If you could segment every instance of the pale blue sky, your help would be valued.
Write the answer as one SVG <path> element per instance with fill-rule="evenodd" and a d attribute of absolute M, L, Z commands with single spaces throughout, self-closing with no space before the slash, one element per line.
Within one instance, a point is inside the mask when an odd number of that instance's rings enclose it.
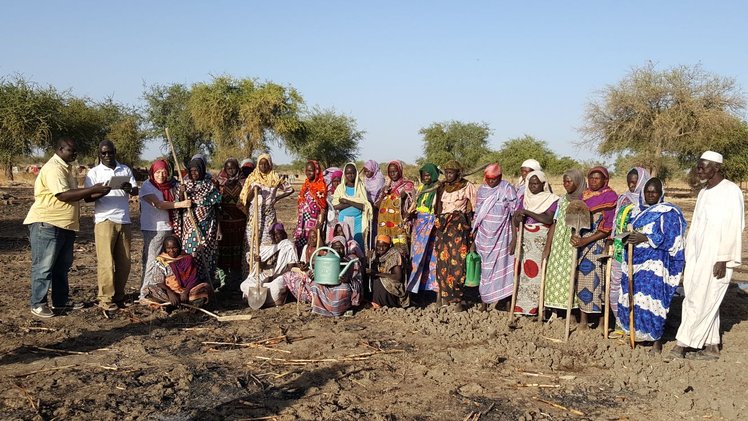
<path fill-rule="evenodd" d="M 519 2 L 357 1 L 0 1 L 4 20 L 0 30 L 0 75 L 20 73 L 37 82 L 101 100 L 110 95 L 117 101 L 142 106 L 143 85 L 208 81 L 212 75 L 227 74 L 238 77 L 255 77 L 298 88 L 309 106 L 332 107 L 355 118 L 366 133 L 359 158 L 383 161 L 398 158 L 412 163 L 423 151 L 419 129 L 437 121 L 454 120 L 485 122 L 492 128 L 491 146 L 498 148 L 504 140 L 528 134 L 546 141 L 558 153 L 590 160 L 595 154 L 575 147 L 586 103 L 600 89 L 621 79 L 631 68 L 652 61 L 662 68 L 680 64 L 701 64 L 708 71 L 736 78 L 741 87 L 748 87 L 747 2 L 645 1 L 525 1 Z M 157 148 L 150 144 L 144 157 L 152 158 Z M 288 163 L 289 157 L 279 153 L 275 160 Z"/>

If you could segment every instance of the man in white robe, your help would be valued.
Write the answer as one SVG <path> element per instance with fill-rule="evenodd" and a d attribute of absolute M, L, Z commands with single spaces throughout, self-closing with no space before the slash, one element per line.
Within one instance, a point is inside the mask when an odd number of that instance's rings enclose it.
<path fill-rule="evenodd" d="M 256 288 L 258 280 L 261 280 L 263 288 L 268 288 L 269 293 L 266 300 L 265 306 L 279 306 L 284 303 L 287 291 L 283 281 L 283 274 L 289 270 L 289 264 L 294 263 L 298 263 L 298 258 L 295 246 L 293 242 L 289 240 L 282 224 L 276 223 L 271 228 L 270 232 L 272 240 L 272 245 L 261 245 L 259 254 L 254 257 L 261 270 L 258 278 L 252 270 L 247 278 L 241 283 L 240 288 L 245 299 L 247 299 L 251 289 Z M 275 259 L 275 264 L 268 264 L 273 258 Z"/>
<path fill-rule="evenodd" d="M 742 192 L 736 184 L 725 179 L 722 170 L 722 155 L 708 150 L 701 157 L 696 168 L 698 177 L 706 186 L 699 192 L 692 220 L 686 241 L 685 252 L 686 265 L 684 273 L 683 285 L 685 293 L 682 309 L 682 320 L 676 336 L 677 344 L 671 351 L 667 359 L 684 357 L 686 348 L 700 350 L 695 357 L 699 359 L 710 360 L 719 360 L 720 328 L 719 308 L 729 285 L 734 268 L 741 264 L 742 232 L 744 228 L 744 201 Z"/>

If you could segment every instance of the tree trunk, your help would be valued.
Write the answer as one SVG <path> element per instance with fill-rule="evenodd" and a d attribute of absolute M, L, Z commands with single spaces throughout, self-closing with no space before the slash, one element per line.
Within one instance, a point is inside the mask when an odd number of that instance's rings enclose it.
<path fill-rule="evenodd" d="M 14 181 L 13 172 L 13 164 L 11 156 L 7 155 L 5 155 L 2 160 L 3 171 L 6 179 L 8 181 Z"/>
<path fill-rule="evenodd" d="M 662 142 L 658 140 L 655 143 L 655 150 L 653 158 L 652 168 L 651 173 L 651 177 L 657 177 L 662 166 Z"/>

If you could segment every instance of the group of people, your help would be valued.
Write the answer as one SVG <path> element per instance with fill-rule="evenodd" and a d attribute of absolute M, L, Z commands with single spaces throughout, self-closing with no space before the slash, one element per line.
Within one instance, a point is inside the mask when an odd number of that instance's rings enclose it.
<path fill-rule="evenodd" d="M 496 163 L 470 171 L 454 159 L 439 166 L 429 162 L 420 167 L 418 184 L 406 177 L 401 161 L 392 161 L 382 168 L 370 159 L 360 170 L 355 163 L 323 169 L 317 161 L 307 161 L 304 180 L 296 200 L 297 216 L 291 239 L 276 214 L 276 202 L 295 193 L 288 181 L 274 170 L 272 158 L 264 153 L 254 162 L 228 159 L 217 177 L 208 173 L 203 156 L 193 156 L 180 183 L 166 159 L 153 161 L 148 178 L 139 190 L 129 168 L 117 162 L 115 146 L 106 140 L 99 145 L 100 164 L 88 172 L 84 188 L 78 188 L 70 165 L 75 159 L 75 142 L 65 137 L 35 181 L 35 201 L 24 224 L 29 224 L 32 249 L 32 312 L 39 317 L 52 317 L 54 309 L 75 306 L 68 303 L 67 272 L 72 262 L 72 244 L 79 226 L 79 200 L 95 201 L 95 235 L 98 267 L 99 303 L 106 315 L 124 306 L 124 287 L 130 272 L 130 222 L 128 196 L 139 195 L 143 237 L 141 301 L 152 306 L 172 308 L 181 304 L 202 305 L 213 299 L 213 289 L 237 287 L 250 304 L 259 297 L 261 306 L 278 306 L 293 300 L 310 304 L 313 313 L 340 317 L 369 302 L 372 308 L 435 304 L 461 311 L 474 304 L 542 318 L 579 316 L 579 327 L 584 330 L 605 312 L 613 313 L 617 331 L 629 332 L 631 302 L 636 341 L 651 342 L 658 351 L 672 298 L 683 277 L 685 296 L 682 320 L 670 358 L 682 357 L 688 348 L 699 350 L 699 359 L 719 358 L 719 308 L 734 268 L 740 264 L 744 198 L 738 186 L 723 178 L 721 154 L 706 151 L 697 164 L 697 174 L 706 187 L 700 191 L 688 236 L 682 210 L 666 201 L 663 182 L 638 166 L 627 173 L 628 190 L 620 195 L 610 188 L 607 168 L 597 166 L 584 173 L 574 168 L 563 174 L 563 191 L 555 194 L 539 162 L 530 158 L 521 165 L 519 179 L 513 184 L 503 177 L 502 167 Z M 483 177 L 479 186 L 465 178 L 482 169 Z M 606 283 L 610 286 L 609 308 L 604 307 Z M 51 286 L 52 310 L 45 303 Z"/>

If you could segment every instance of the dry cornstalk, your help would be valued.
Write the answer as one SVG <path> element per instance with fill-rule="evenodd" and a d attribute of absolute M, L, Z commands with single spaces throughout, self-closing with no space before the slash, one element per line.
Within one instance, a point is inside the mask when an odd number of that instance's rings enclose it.
<path fill-rule="evenodd" d="M 259 356 L 255 356 L 255 358 L 275 363 L 290 365 L 303 365 L 316 363 L 331 362 L 362 361 L 367 360 L 372 356 L 378 354 L 384 354 L 404 352 L 403 350 L 390 350 L 388 351 L 368 352 L 366 353 L 356 354 L 335 358 L 309 359 L 288 359 L 274 358 Z"/>
<path fill-rule="evenodd" d="M 53 332 L 57 331 L 57 329 L 44 327 L 38 327 L 30 326 L 32 327 L 27 327 L 23 329 L 28 332 L 33 330 L 34 331 L 48 331 Z"/>
<path fill-rule="evenodd" d="M 529 372 L 520 372 L 520 374 L 533 377 L 555 378 L 557 378 L 563 380 L 573 380 L 577 377 L 576 376 L 570 375 L 550 375 L 541 373 Z"/>
<path fill-rule="evenodd" d="M 69 368 L 77 366 L 74 364 L 70 364 L 72 365 L 67 365 L 55 367 L 44 369 L 37 370 L 21 374 L 14 375 L 13 377 L 18 378 L 40 373 L 54 371 Z"/>
<path fill-rule="evenodd" d="M 266 350 L 290 354 L 291 352 L 286 350 L 278 349 L 263 345 L 255 343 L 243 343 L 221 342 L 206 341 L 202 342 L 203 345 L 224 346 L 248 347 L 264 349 Z"/>
<path fill-rule="evenodd" d="M 66 350 L 55 349 L 42 347 L 34 346 L 33 348 L 43 351 L 61 353 L 65 354 L 82 355 L 89 355 L 89 353 L 87 352 L 72 351 Z"/>
<path fill-rule="evenodd" d="M 24 396 L 28 401 L 33 410 L 38 413 L 38 406 L 39 400 L 35 403 L 29 392 L 24 388 L 18 384 L 14 384 L 22 393 Z"/>
<path fill-rule="evenodd" d="M 559 384 L 539 384 L 535 383 L 529 384 L 531 383 L 528 383 L 524 384 L 515 384 L 515 387 L 527 387 L 548 388 L 559 388 L 562 386 Z"/>
<path fill-rule="evenodd" d="M 580 416 L 584 416 L 585 414 L 583 412 L 570 408 L 564 406 L 554 402 L 542 399 L 536 396 L 533 399 L 551 406 L 568 412 L 572 414 Z"/>

